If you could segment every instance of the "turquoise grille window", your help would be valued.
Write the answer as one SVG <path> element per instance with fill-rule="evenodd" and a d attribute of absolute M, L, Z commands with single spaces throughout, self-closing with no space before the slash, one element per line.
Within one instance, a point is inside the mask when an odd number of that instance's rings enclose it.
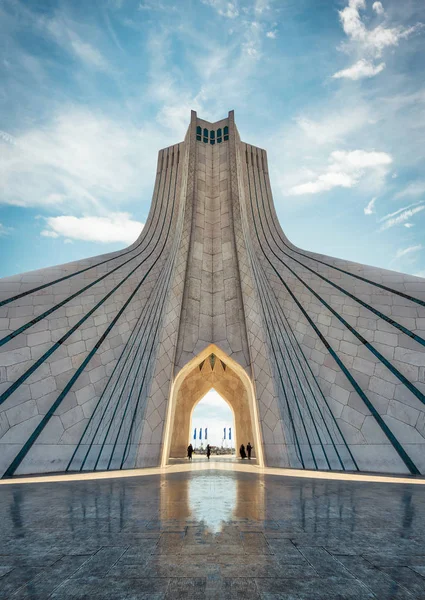
<path fill-rule="evenodd" d="M 203 141 L 203 143 L 214 145 L 216 143 L 220 144 L 224 141 L 228 141 L 229 137 L 229 129 L 227 125 L 223 129 L 218 127 L 217 131 L 212 130 L 208 130 L 207 128 L 202 129 L 202 126 L 196 126 L 196 141 Z"/>

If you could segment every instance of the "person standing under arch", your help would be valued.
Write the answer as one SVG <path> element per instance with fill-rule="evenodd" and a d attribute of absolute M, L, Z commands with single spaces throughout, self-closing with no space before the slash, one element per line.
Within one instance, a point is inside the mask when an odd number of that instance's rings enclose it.
<path fill-rule="evenodd" d="M 248 442 L 246 450 L 247 450 L 248 459 L 250 460 L 251 458 L 251 453 L 253 448 L 251 444 L 249 443 L 251 442 Z"/>
<path fill-rule="evenodd" d="M 190 462 L 192 460 L 193 448 L 192 443 L 191 445 L 190 443 L 187 449 L 187 455 Z"/>
<path fill-rule="evenodd" d="M 245 459 L 246 458 L 246 454 L 245 447 L 243 444 L 241 444 L 240 449 L 240 453 L 241 459 Z"/>
<path fill-rule="evenodd" d="M 209 461 L 211 453 L 211 448 L 209 444 L 208 444 L 206 450 L 206 454 Z"/>

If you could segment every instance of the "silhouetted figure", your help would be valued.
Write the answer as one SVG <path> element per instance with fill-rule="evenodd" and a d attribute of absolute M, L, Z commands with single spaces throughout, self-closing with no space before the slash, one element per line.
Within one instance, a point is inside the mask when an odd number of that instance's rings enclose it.
<path fill-rule="evenodd" d="M 190 443 L 187 449 L 187 454 L 188 458 L 191 462 L 192 459 L 193 449 L 192 443 L 191 445 Z"/>
<path fill-rule="evenodd" d="M 248 459 L 250 460 L 251 458 L 251 453 L 253 448 L 250 443 L 251 442 L 248 442 L 246 450 L 247 450 Z"/>
<path fill-rule="evenodd" d="M 208 444 L 206 450 L 206 454 L 209 461 L 211 453 L 211 448 L 209 444 Z"/>
<path fill-rule="evenodd" d="M 240 447 L 240 453 L 241 459 L 245 459 L 246 457 L 245 445 L 244 447 L 243 443 Z"/>

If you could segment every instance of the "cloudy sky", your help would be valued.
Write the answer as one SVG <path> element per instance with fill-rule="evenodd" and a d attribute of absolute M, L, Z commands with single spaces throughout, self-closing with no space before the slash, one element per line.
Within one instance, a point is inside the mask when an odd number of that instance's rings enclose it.
<path fill-rule="evenodd" d="M 202 428 L 202 436 L 203 446 L 206 447 L 205 436 L 205 426 L 208 430 L 208 438 L 207 443 L 214 445 L 221 446 L 223 442 L 224 428 L 226 428 L 226 441 L 225 445 L 229 447 L 228 436 L 228 429 L 231 428 L 234 436 L 234 430 L 233 413 L 229 406 L 221 396 L 212 388 L 201 400 L 195 407 L 192 416 L 191 437 L 192 435 L 191 443 L 195 446 L 200 446 L 199 435 L 199 428 Z M 195 427 L 197 437 L 196 442 L 193 438 Z M 242 441 L 245 445 L 248 440 Z"/>
<path fill-rule="evenodd" d="M 303 248 L 409 273 L 425 275 L 425 3 L 421 0 L 100 0 L 0 0 L 0 147 L 0 277 L 122 248 L 135 240 L 146 219 L 153 189 L 157 150 L 182 140 L 193 108 L 203 119 L 218 120 L 234 108 L 241 139 L 267 149 L 275 201 L 280 220 L 289 238 Z"/>

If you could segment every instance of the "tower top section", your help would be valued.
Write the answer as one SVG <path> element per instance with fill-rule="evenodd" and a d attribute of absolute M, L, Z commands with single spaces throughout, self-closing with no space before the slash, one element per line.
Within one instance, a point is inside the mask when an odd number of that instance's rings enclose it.
<path fill-rule="evenodd" d="M 229 111 L 228 117 L 215 122 L 206 121 L 206 120 L 198 118 L 196 111 L 191 110 L 191 119 L 190 128 L 196 128 L 196 140 L 212 145 L 219 144 L 229 140 L 229 123 L 234 117 L 234 111 Z"/>
<path fill-rule="evenodd" d="M 191 124 L 195 123 L 199 125 L 211 128 L 216 128 L 223 127 L 229 123 L 229 119 L 234 119 L 234 110 L 228 111 L 228 116 L 215 122 L 211 122 L 204 119 L 199 118 L 196 111 L 192 110 L 191 113 Z"/>

